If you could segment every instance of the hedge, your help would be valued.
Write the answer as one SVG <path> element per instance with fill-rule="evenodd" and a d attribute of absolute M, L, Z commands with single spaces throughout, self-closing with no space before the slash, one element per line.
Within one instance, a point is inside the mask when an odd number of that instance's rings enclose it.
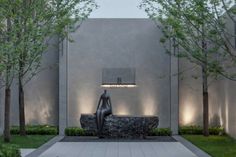
<path fill-rule="evenodd" d="M 172 132 L 170 128 L 155 128 L 154 130 L 153 128 L 149 134 L 149 136 L 171 136 L 172 134 Z"/>
<path fill-rule="evenodd" d="M 2 144 L 4 145 L 0 145 L 0 157 L 21 157 L 21 154 L 19 149 L 18 146 L 14 145 L 12 145 L 6 144 L 8 145 Z"/>
<path fill-rule="evenodd" d="M 65 135 L 68 136 L 86 136 L 86 133 L 84 129 L 77 127 L 69 127 L 65 129 Z"/>
<path fill-rule="evenodd" d="M 199 126 L 181 126 L 179 129 L 179 134 L 182 135 L 186 134 L 193 135 L 199 135 L 203 134 L 203 127 Z M 224 128 L 222 127 L 210 127 L 209 130 L 209 134 L 212 135 L 224 135 L 225 133 Z"/>
<path fill-rule="evenodd" d="M 56 135 L 58 134 L 58 130 L 57 127 L 53 126 L 43 125 L 27 125 L 26 128 L 26 134 L 29 135 Z M 19 134 L 19 126 L 15 126 L 11 127 L 11 131 L 10 129 L 11 134 L 15 135 Z"/>

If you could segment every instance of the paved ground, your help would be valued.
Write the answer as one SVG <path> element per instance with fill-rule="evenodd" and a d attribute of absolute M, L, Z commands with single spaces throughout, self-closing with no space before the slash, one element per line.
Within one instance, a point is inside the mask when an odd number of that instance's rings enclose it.
<path fill-rule="evenodd" d="M 25 156 L 26 157 L 37 157 L 39 156 L 44 152 L 50 148 L 56 143 L 63 139 L 65 137 L 63 136 L 56 136 L 50 140 L 46 143 L 41 146 L 37 149 Z"/>
<path fill-rule="evenodd" d="M 27 153 L 31 150 L 22 150 L 22 155 L 24 153 L 29 154 L 24 157 L 212 157 L 180 136 L 176 135 L 171 137 L 150 137 L 144 140 L 124 140 L 100 139 L 98 140 L 94 137 L 78 137 L 74 138 L 61 136 L 57 136 L 52 139 L 31 153 Z"/>
<path fill-rule="evenodd" d="M 198 157 L 195 155 L 188 149 L 180 143 L 178 142 L 58 142 L 41 154 L 40 157 Z"/>
<path fill-rule="evenodd" d="M 21 156 L 24 157 L 34 151 L 36 149 L 20 149 L 21 153 Z"/>

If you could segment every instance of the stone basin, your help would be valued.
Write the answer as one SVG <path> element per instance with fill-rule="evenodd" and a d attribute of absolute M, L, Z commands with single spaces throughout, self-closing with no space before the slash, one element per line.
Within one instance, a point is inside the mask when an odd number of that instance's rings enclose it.
<path fill-rule="evenodd" d="M 132 116 L 110 115 L 106 117 L 105 117 L 103 130 L 102 132 L 102 136 L 106 138 L 145 138 L 150 131 L 154 128 L 158 128 L 159 120 L 158 116 Z M 97 131 L 96 120 L 96 115 L 94 114 L 82 114 L 80 118 L 81 127 L 86 130 L 86 133 L 96 135 Z"/>

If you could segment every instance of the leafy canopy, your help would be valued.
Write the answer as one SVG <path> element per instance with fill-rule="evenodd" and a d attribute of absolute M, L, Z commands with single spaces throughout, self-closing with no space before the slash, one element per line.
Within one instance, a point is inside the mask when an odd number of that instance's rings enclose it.
<path fill-rule="evenodd" d="M 236 63 L 235 35 L 233 26 L 236 21 L 235 17 L 236 11 L 234 4 L 235 2 L 231 0 L 143 0 L 140 6 L 148 15 L 152 19 L 156 22 L 158 26 L 163 32 L 163 36 L 160 41 L 163 43 L 168 53 L 173 54 L 169 46 L 170 42 L 174 48 L 178 48 L 179 52 L 175 56 L 186 58 L 190 61 L 200 66 L 206 65 L 206 73 L 207 75 L 215 78 L 219 76 L 223 76 L 234 80 L 236 76 L 233 71 Z"/>
<path fill-rule="evenodd" d="M 21 75 L 29 77 L 26 79 L 26 81 L 32 78 L 37 72 L 41 66 L 42 55 L 48 47 L 50 39 L 56 34 L 62 40 L 67 37 L 69 32 L 77 28 L 76 24 L 80 23 L 89 16 L 92 11 L 97 8 L 97 6 L 94 0 L 24 0 L 0 0 L 0 69 L 0 73 L 3 73 L 5 75 L 10 75 L 7 78 L 13 79 L 15 75 L 18 75 L 19 68 L 19 62 L 21 63 L 21 67 L 23 67 L 23 72 L 21 68 Z"/>

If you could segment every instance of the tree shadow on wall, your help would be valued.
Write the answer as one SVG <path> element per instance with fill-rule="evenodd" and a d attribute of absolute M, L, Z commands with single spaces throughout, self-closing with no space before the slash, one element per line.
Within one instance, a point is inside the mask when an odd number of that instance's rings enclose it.
<path fill-rule="evenodd" d="M 213 127 L 221 127 L 221 120 L 219 115 L 218 114 L 214 114 L 213 117 L 210 118 L 210 122 L 209 125 Z"/>

